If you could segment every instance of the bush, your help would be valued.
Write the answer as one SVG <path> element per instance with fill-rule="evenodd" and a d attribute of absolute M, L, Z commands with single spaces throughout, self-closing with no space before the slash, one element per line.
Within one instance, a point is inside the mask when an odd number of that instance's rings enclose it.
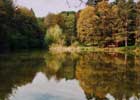
<path fill-rule="evenodd" d="M 47 47 L 50 45 L 55 44 L 59 44 L 63 45 L 64 43 L 65 36 L 62 34 L 62 29 L 57 25 L 50 27 L 46 32 L 45 39 L 45 43 Z"/>

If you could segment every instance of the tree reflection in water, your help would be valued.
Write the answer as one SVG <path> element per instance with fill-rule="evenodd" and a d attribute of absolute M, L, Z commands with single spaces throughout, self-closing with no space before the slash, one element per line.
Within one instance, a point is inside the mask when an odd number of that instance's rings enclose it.
<path fill-rule="evenodd" d="M 7 100 L 10 94 L 12 94 L 12 90 L 17 89 L 17 87 L 19 87 L 31 82 L 32 82 L 33 78 L 35 77 L 36 73 L 37 72 L 41 69 L 39 68 L 45 64 L 44 61 L 43 57 L 39 54 L 41 53 L 19 53 L 21 54 L 17 54 L 1 55 L 0 58 L 0 100 Z"/>
<path fill-rule="evenodd" d="M 74 80 L 76 79 L 79 83 L 79 85 L 83 90 L 87 99 L 88 100 L 90 100 L 96 98 L 96 100 L 120 100 L 124 99 L 129 100 L 136 100 L 133 98 L 139 98 L 140 94 L 140 56 L 138 56 L 127 54 L 119 54 L 111 53 L 113 54 L 103 53 L 85 53 L 73 54 L 69 53 L 59 54 L 55 54 L 40 52 L 35 53 L 29 53 L 19 54 L 8 56 L 4 55 L 0 57 L 0 99 L 4 100 L 13 94 L 13 88 L 15 91 L 17 87 L 20 87 L 28 83 L 32 82 L 32 81 L 35 77 L 36 73 L 41 72 L 45 74 L 48 80 L 54 79 L 59 82 L 64 79 L 67 80 Z M 63 83 L 67 85 L 67 82 Z"/>
<path fill-rule="evenodd" d="M 127 56 L 127 64 L 126 61 L 126 55 L 116 54 L 118 55 L 106 54 L 101 54 L 95 53 L 91 54 L 92 53 L 81 56 L 81 60 L 79 60 L 79 61 L 76 68 L 76 76 L 79 81 L 80 81 L 80 85 L 83 89 L 88 99 L 92 98 L 94 96 L 99 99 L 105 99 L 105 95 L 108 93 L 112 94 L 116 99 L 120 100 L 124 97 L 127 99 L 133 95 L 131 94 L 138 94 L 140 91 L 140 89 L 139 66 L 134 66 L 136 65 L 135 61 L 134 56 Z"/>

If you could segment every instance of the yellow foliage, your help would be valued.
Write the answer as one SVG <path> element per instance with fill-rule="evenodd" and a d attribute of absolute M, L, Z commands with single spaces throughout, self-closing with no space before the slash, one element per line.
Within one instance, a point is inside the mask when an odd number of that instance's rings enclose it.
<path fill-rule="evenodd" d="M 0 15 L 2 17 L 3 16 L 3 17 L 8 14 L 7 13 L 5 8 L 5 4 L 4 3 L 3 0 L 0 0 Z M 4 15 L 4 16 L 3 15 Z"/>
<path fill-rule="evenodd" d="M 18 7 L 18 11 L 23 15 L 25 15 L 29 17 L 34 17 L 34 15 L 32 11 L 25 7 L 20 7 L 22 6 Z"/>
<path fill-rule="evenodd" d="M 1 0 L 0 1 L 0 8 L 4 6 L 4 2 Z"/>
<path fill-rule="evenodd" d="M 79 38 L 81 42 L 89 42 L 94 38 L 92 37 L 95 32 L 96 24 L 97 19 L 98 21 L 98 16 L 96 14 L 96 9 L 95 8 L 91 6 L 86 6 L 88 7 L 81 11 L 81 12 L 79 16 L 78 23 L 77 21 L 77 26 L 78 38 Z"/>
<path fill-rule="evenodd" d="M 97 6 L 98 12 L 102 13 L 100 14 L 105 14 L 110 13 L 110 7 L 108 6 L 110 6 L 107 1 L 101 1 L 103 2 L 99 2 Z"/>
<path fill-rule="evenodd" d="M 60 18 L 59 17 L 58 15 L 54 14 L 50 14 L 52 13 L 49 14 L 45 17 L 44 22 L 45 26 L 48 28 L 52 26 L 54 26 L 59 23 Z"/>

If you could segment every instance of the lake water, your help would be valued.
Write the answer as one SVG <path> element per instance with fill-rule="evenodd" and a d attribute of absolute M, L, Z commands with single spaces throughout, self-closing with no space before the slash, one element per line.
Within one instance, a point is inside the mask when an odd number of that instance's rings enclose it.
<path fill-rule="evenodd" d="M 0 54 L 0 100 L 140 100 L 140 56 L 138 56 L 127 54 L 122 54 L 110 53 L 112 54 L 104 53 L 73 53 L 53 54 L 45 52 L 29 52 L 27 53 Z"/>

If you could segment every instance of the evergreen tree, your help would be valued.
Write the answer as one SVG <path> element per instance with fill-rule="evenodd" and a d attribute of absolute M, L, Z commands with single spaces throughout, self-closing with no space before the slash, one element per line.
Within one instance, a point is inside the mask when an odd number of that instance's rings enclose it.
<path fill-rule="evenodd" d="M 107 0 L 88 0 L 86 4 L 89 5 L 94 6 L 92 5 L 97 5 L 99 2 L 104 1 L 109 1 Z"/>
<path fill-rule="evenodd" d="M 122 0 L 118 2 L 117 5 L 119 9 L 118 12 L 118 18 L 117 18 L 119 21 L 119 23 L 117 27 L 118 29 L 118 35 L 122 36 L 120 37 L 123 38 L 125 41 L 125 45 L 127 48 L 128 44 L 128 25 L 130 21 L 128 18 L 128 14 L 129 10 L 127 7 L 127 4 L 125 0 Z"/>
<path fill-rule="evenodd" d="M 43 46 L 43 32 L 39 25 L 38 24 L 37 20 L 32 10 L 30 10 L 24 7 L 15 7 L 13 4 L 12 0 L 0 0 L 0 23 L 0 51 L 4 51 L 16 49 L 27 49 L 38 48 Z"/>
<path fill-rule="evenodd" d="M 135 14 L 137 14 L 136 21 L 136 45 L 139 46 L 140 44 L 140 1 L 138 1 L 136 5 L 136 9 L 137 13 Z"/>

